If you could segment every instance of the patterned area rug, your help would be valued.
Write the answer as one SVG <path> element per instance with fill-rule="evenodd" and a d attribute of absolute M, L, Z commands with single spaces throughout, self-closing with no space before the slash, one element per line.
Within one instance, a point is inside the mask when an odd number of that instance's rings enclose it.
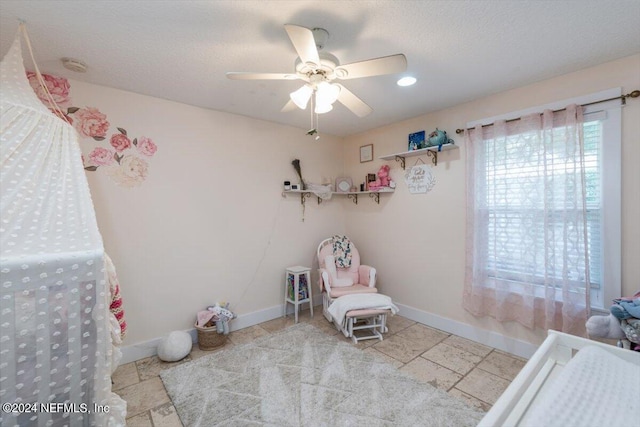
<path fill-rule="evenodd" d="M 421 383 L 378 358 L 324 333 L 309 324 L 297 324 L 278 333 L 262 337 L 250 343 L 234 347 L 164 371 L 160 375 L 184 426 L 367 426 L 475 426 L 484 414 L 468 406 L 463 402 L 428 384 Z"/>

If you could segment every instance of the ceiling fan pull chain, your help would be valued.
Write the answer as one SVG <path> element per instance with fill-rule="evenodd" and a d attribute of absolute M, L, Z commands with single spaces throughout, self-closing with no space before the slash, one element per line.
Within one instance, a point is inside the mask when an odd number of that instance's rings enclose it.
<path fill-rule="evenodd" d="M 315 101 L 315 96 L 312 95 L 311 99 L 310 100 L 310 129 L 314 129 L 314 121 L 313 114 L 315 107 L 314 103 L 315 105 L 314 99 Z"/>
<path fill-rule="evenodd" d="M 315 133 L 315 138 L 316 142 L 320 138 L 319 133 L 319 117 L 318 113 L 316 113 L 315 113 L 316 107 L 316 99 L 315 99 L 317 92 L 314 92 L 314 94 L 311 99 L 311 106 L 312 108 L 310 110 L 312 123 L 311 121 L 311 129 L 308 134 L 310 135 L 314 135 Z M 315 114 L 315 127 L 313 118 L 314 116 L 314 112 Z"/>

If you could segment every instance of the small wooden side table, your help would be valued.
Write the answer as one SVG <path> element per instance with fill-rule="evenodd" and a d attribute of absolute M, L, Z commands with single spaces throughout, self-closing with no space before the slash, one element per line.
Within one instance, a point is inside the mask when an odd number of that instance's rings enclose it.
<path fill-rule="evenodd" d="M 310 277 L 310 268 L 302 266 L 287 267 L 285 275 L 284 314 L 286 317 L 287 303 L 294 304 L 295 322 L 296 324 L 298 321 L 299 304 L 309 303 L 311 316 L 313 317 L 313 310 L 312 293 Z"/>

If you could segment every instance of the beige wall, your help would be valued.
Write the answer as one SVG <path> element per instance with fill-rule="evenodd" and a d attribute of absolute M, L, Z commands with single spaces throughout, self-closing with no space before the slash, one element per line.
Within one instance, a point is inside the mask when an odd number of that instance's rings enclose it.
<path fill-rule="evenodd" d="M 532 331 L 515 324 L 503 324 L 487 318 L 475 318 L 461 308 L 465 258 L 465 155 L 462 136 L 455 134 L 455 128 L 464 128 L 467 122 L 596 92 L 615 87 L 622 87 L 624 94 L 640 88 L 640 54 L 498 94 L 347 138 L 344 153 L 346 172 L 360 183 L 367 172 L 376 172 L 381 164 L 391 165 L 391 176 L 399 183 L 396 193 L 381 197 L 380 206 L 367 203 L 346 208 L 346 225 L 348 234 L 358 245 L 364 260 L 378 268 L 381 290 L 400 303 L 434 314 L 533 343 L 541 342 L 545 331 Z M 631 100 L 623 110 L 622 217 L 622 258 L 623 295 L 630 295 L 638 289 L 640 274 L 640 170 L 640 99 Z M 437 127 L 446 131 L 462 148 L 443 153 L 434 169 L 437 183 L 429 194 L 410 195 L 403 181 L 403 171 L 397 162 L 378 160 L 379 156 L 407 150 L 407 134 L 421 130 L 431 131 Z M 374 162 L 359 164 L 359 146 L 374 143 Z M 407 158 L 407 167 L 412 166 L 418 157 Z M 414 90 L 421 90 L 419 81 Z"/>
<path fill-rule="evenodd" d="M 281 304 L 283 268 L 298 264 L 313 265 L 315 244 L 328 235 L 345 232 L 357 243 L 365 261 L 378 268 L 381 290 L 403 304 L 451 319 L 534 343 L 542 340 L 543 332 L 473 317 L 460 307 L 464 269 L 465 176 L 463 148 L 442 154 L 435 172 L 437 184 L 427 195 L 408 195 L 398 162 L 377 160 L 378 156 L 406 150 L 407 134 L 419 130 L 445 129 L 462 147 L 462 138 L 454 133 L 468 121 L 620 86 L 625 93 L 640 87 L 640 55 L 635 56 L 503 93 L 344 139 L 327 136 L 316 142 L 296 129 L 240 116 L 212 111 L 71 80 L 73 104 L 78 107 L 93 106 L 106 113 L 114 131 L 116 126 L 124 127 L 131 135 L 151 137 L 159 147 L 150 163 L 149 178 L 142 186 L 131 189 L 119 188 L 101 171 L 87 174 L 106 248 L 114 260 L 121 280 L 129 331 L 125 346 L 191 327 L 195 312 L 217 300 L 227 300 L 238 314 L 247 314 Z M 634 292 L 640 272 L 640 177 L 640 101 L 635 100 L 623 110 L 623 294 Z M 303 223 L 299 197 L 281 197 L 282 180 L 296 180 L 290 160 L 300 158 L 304 177 L 313 182 L 342 175 L 343 169 L 357 184 L 382 164 L 390 164 L 392 176 L 398 183 L 397 193 L 382 195 L 379 204 L 362 197 L 356 205 L 344 198 L 318 204 L 312 199 L 308 201 Z M 374 162 L 359 164 L 359 146 L 374 143 Z M 86 139 L 81 143 L 85 155 L 94 147 Z M 406 165 L 412 166 L 417 158 L 409 158 Z"/>
<path fill-rule="evenodd" d="M 148 136 L 156 142 L 159 150 L 150 161 L 149 177 L 140 187 L 129 189 L 118 187 L 100 170 L 88 174 L 99 225 L 107 251 L 114 260 L 121 283 L 129 330 L 125 346 L 165 335 L 171 331 L 191 328 L 197 311 L 218 300 L 230 301 L 232 309 L 241 315 L 282 304 L 284 268 L 293 265 L 310 265 L 314 259 L 315 244 L 327 235 L 344 232 L 344 216 L 340 202 L 315 203 L 307 205 L 305 222 L 301 221 L 302 211 L 299 197 L 281 197 L 282 183 L 285 179 L 297 181 L 291 162 L 295 157 L 301 160 L 303 176 L 311 182 L 320 182 L 323 177 L 337 177 L 343 168 L 341 139 L 324 135 L 317 143 L 301 130 L 235 115 L 212 111 L 108 88 L 71 81 L 73 104 L 78 107 L 95 106 L 107 115 L 114 133 L 116 126 L 125 128 L 131 136 Z M 81 144 L 86 157 L 95 144 L 84 139 Z"/>

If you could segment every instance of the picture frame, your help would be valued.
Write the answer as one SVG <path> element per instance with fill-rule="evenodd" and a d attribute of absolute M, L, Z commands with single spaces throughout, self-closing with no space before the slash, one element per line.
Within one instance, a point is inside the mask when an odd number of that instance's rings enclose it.
<path fill-rule="evenodd" d="M 360 147 L 360 163 L 368 162 L 373 160 L 373 144 L 369 144 Z"/>
<path fill-rule="evenodd" d="M 408 151 L 414 151 L 426 147 L 425 142 L 426 133 L 425 130 L 409 134 L 408 139 Z"/>
<path fill-rule="evenodd" d="M 352 181 L 350 177 L 340 177 L 336 179 L 335 191 L 339 193 L 346 193 L 351 192 L 353 185 Z"/>
<path fill-rule="evenodd" d="M 369 186 L 371 183 L 376 181 L 377 177 L 378 176 L 374 173 L 368 173 L 365 178 L 365 184 L 364 189 L 365 191 L 369 191 Z"/>

